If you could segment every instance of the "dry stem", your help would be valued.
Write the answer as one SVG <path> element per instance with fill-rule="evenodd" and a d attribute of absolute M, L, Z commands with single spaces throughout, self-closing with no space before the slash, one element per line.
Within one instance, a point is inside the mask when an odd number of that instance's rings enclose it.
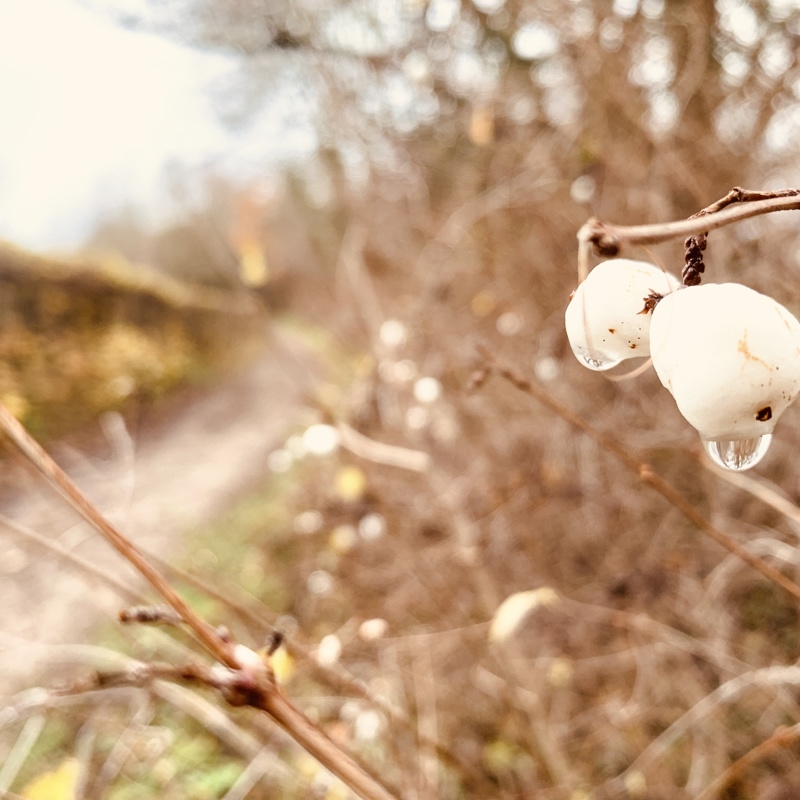
<path fill-rule="evenodd" d="M 110 522 L 101 513 L 85 496 L 77 486 L 33 438 L 4 405 L 0 404 L 0 427 L 51 486 L 127 560 L 142 574 L 164 600 L 172 607 L 195 634 L 198 640 L 221 662 L 230 668 L 238 668 L 238 663 L 234 658 L 229 644 L 221 639 L 216 630 L 193 611 L 183 599 L 125 536 Z"/>
<path fill-rule="evenodd" d="M 695 800 L 712 800 L 720 795 L 732 781 L 736 780 L 748 769 L 757 762 L 762 760 L 776 750 L 792 745 L 800 736 L 800 723 L 789 727 L 779 727 L 773 735 L 746 753 L 734 762 L 705 789 Z"/>
<path fill-rule="evenodd" d="M 662 496 L 696 526 L 699 530 L 762 574 L 766 578 L 782 588 L 800 602 L 800 587 L 785 575 L 762 559 L 749 551 L 719 529 L 669 484 L 655 472 L 652 466 L 638 459 L 618 441 L 595 428 L 581 416 L 562 405 L 557 399 L 539 385 L 521 375 L 516 369 L 500 361 L 486 347 L 479 347 L 481 352 L 496 372 L 520 390 L 542 403 L 563 419 L 592 438 L 604 449 L 616 457 L 621 463 Z"/>
<path fill-rule="evenodd" d="M 181 675 L 182 679 L 200 680 L 208 685 L 217 685 L 230 703 L 262 709 L 301 746 L 364 800 L 395 800 L 395 796 L 370 775 L 286 698 L 276 685 L 267 666 L 255 671 L 252 665 L 243 666 L 236 657 L 233 645 L 190 607 L 161 574 L 145 557 L 83 494 L 77 486 L 33 438 L 4 405 L 0 404 L 0 428 L 33 465 L 49 484 L 127 560 L 142 574 L 212 655 L 228 669 L 221 674 L 190 664 Z"/>
<path fill-rule="evenodd" d="M 626 246 L 655 244 L 674 239 L 702 234 L 756 216 L 784 210 L 800 210 L 800 189 L 787 189 L 774 192 L 764 192 L 740 189 L 736 187 L 724 197 L 689 219 L 665 223 L 634 226 L 621 226 L 603 222 L 596 218 L 589 219 L 577 233 L 579 243 L 591 243 L 600 255 L 615 256 Z"/>

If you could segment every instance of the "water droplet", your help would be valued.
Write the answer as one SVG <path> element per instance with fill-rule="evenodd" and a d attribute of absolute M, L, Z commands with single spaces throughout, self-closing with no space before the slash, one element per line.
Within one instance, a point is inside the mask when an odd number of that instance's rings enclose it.
<path fill-rule="evenodd" d="M 584 351 L 577 355 L 578 359 L 582 364 L 590 369 L 597 371 L 602 371 L 610 369 L 621 363 L 622 359 L 617 359 L 595 352 L 588 352 Z"/>
<path fill-rule="evenodd" d="M 773 439 L 770 433 L 760 437 L 740 440 L 703 440 L 703 445 L 710 458 L 719 466 L 734 471 L 743 471 L 751 468 L 760 462 L 768 450 Z"/>

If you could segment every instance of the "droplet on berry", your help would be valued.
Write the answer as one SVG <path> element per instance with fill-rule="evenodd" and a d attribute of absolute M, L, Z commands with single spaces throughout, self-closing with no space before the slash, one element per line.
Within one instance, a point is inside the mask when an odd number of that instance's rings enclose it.
<path fill-rule="evenodd" d="M 612 259 L 596 266 L 575 291 L 566 310 L 565 325 L 572 350 L 579 361 L 590 369 L 601 371 L 609 369 L 626 359 L 650 355 L 650 332 L 651 312 L 644 307 L 647 298 L 653 295 L 663 296 L 676 290 L 679 285 L 677 279 L 652 264 L 626 259 Z"/>
<path fill-rule="evenodd" d="M 650 331 L 651 354 L 655 370 L 664 386 L 671 392 L 682 414 L 699 433 L 709 456 L 721 466 L 736 470 L 748 469 L 760 461 L 770 446 L 772 432 L 780 416 L 800 393 L 800 322 L 783 306 L 771 298 L 739 284 L 705 284 L 684 288 L 664 298 L 654 309 Z"/>
<path fill-rule="evenodd" d="M 733 471 L 743 471 L 751 468 L 758 464 L 766 454 L 772 441 L 772 434 L 766 434 L 758 438 L 734 440 L 704 440 L 703 445 L 706 452 L 717 465 Z"/>

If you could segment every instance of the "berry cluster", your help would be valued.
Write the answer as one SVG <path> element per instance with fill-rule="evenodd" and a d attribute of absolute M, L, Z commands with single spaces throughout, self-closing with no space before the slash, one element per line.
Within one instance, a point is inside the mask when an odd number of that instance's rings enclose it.
<path fill-rule="evenodd" d="M 676 279 L 651 264 L 621 258 L 600 263 L 574 293 L 564 317 L 571 348 L 580 362 L 594 370 L 608 369 L 628 358 L 649 355 L 660 381 L 672 394 L 681 413 L 699 433 L 709 456 L 719 465 L 732 470 L 745 470 L 757 464 L 769 448 L 772 432 L 781 414 L 800 394 L 800 322 L 778 302 L 743 285 L 730 283 L 681 286 Z"/>

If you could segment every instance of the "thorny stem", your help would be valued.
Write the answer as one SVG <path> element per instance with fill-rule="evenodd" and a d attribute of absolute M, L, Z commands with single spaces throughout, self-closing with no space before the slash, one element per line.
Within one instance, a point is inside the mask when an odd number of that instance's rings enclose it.
<path fill-rule="evenodd" d="M 160 573 L 144 556 L 83 494 L 77 486 L 33 438 L 4 405 L 0 402 L 0 429 L 29 460 L 50 485 L 126 559 L 139 571 L 214 657 L 232 671 L 234 693 L 227 696 L 229 702 L 248 705 L 263 710 L 302 747 L 364 800 L 396 800 L 396 796 L 391 793 L 299 710 L 280 690 L 271 678 L 271 673 L 265 665 L 263 674 L 255 678 L 246 671 L 235 657 L 232 645 L 212 626 L 196 614 Z M 197 677 L 186 673 L 185 678 Z"/>
<path fill-rule="evenodd" d="M 613 455 L 627 468 L 638 476 L 640 480 L 660 494 L 707 536 L 762 574 L 766 578 L 782 588 L 800 602 L 800 587 L 781 572 L 759 557 L 750 552 L 720 530 L 669 484 L 655 472 L 651 465 L 641 461 L 616 440 L 594 427 L 582 417 L 561 404 L 558 400 L 536 383 L 523 376 L 513 367 L 501 361 L 483 345 L 478 348 L 489 364 L 488 369 L 492 369 L 521 391 L 537 400 L 570 424 L 592 438 Z"/>
<path fill-rule="evenodd" d="M 596 218 L 590 218 L 577 233 L 579 243 L 587 242 L 593 245 L 599 254 L 605 256 L 616 256 L 625 246 L 656 244 L 676 238 L 699 236 L 733 223 L 760 215 L 779 211 L 800 209 L 800 189 L 788 189 L 771 192 L 746 190 L 735 187 L 727 195 L 689 219 L 665 223 L 634 226 L 622 226 L 605 223 Z"/>

